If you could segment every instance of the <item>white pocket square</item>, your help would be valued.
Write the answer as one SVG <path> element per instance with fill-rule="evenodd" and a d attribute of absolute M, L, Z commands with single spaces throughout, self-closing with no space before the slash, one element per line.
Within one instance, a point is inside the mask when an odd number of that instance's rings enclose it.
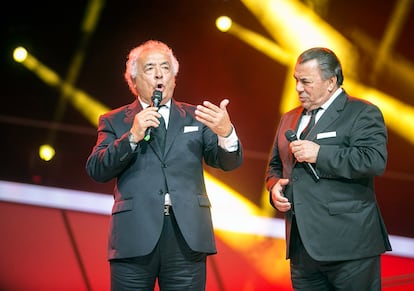
<path fill-rule="evenodd" d="M 317 139 L 322 139 L 327 138 L 336 137 L 336 131 L 332 131 L 330 132 L 318 133 L 317 135 Z"/>
<path fill-rule="evenodd" d="M 197 126 L 185 126 L 184 129 L 184 133 L 186 133 L 198 131 L 199 127 Z"/>

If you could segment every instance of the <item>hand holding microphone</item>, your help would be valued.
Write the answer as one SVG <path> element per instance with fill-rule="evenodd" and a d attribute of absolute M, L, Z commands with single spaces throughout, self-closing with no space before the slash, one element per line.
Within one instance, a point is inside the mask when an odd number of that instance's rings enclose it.
<path fill-rule="evenodd" d="M 157 109 L 160 105 L 162 100 L 162 91 L 158 90 L 154 90 L 152 98 L 152 102 L 151 106 L 153 107 L 157 107 Z M 149 141 L 151 137 L 151 132 L 153 127 L 148 127 L 145 133 L 144 139 L 145 141 Z"/>
<path fill-rule="evenodd" d="M 318 182 L 320 178 L 319 177 L 316 171 L 311 163 L 307 162 L 304 162 L 302 163 L 307 170 L 311 175 L 315 182 Z M 292 130 L 290 129 L 285 132 L 285 135 L 288 141 L 291 142 L 298 140 L 296 133 Z"/>

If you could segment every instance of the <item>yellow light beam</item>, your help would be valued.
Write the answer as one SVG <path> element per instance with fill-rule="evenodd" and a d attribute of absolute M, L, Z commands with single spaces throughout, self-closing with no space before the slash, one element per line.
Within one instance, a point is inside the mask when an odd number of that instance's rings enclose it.
<path fill-rule="evenodd" d="M 285 257 L 284 224 L 282 220 L 279 226 L 272 223 L 266 223 L 263 210 L 248 200 L 239 193 L 206 172 L 205 171 L 206 186 L 212 206 L 211 211 L 216 235 L 224 242 L 233 249 L 239 252 L 255 269 L 260 274 L 270 282 L 277 282 L 289 276 L 289 264 Z M 279 233 L 270 238 L 267 233 Z M 273 273 L 276 268 L 278 270 L 277 274 Z M 273 221 L 269 217 L 268 222 Z M 256 235 L 252 235 L 253 229 Z"/>
<path fill-rule="evenodd" d="M 231 26 L 227 32 L 241 39 L 259 51 L 263 52 L 266 55 L 280 63 L 287 66 L 291 65 L 294 60 L 295 56 L 288 51 L 283 49 L 273 41 L 257 33 L 247 29 L 233 21 Z"/>
<path fill-rule="evenodd" d="M 280 112 L 283 113 L 298 105 L 295 89 L 295 84 L 292 77 L 293 69 L 297 56 L 303 51 L 310 47 L 321 46 L 328 47 L 334 50 L 342 62 L 343 67 L 346 68 L 346 74 L 347 78 L 356 78 L 356 65 L 358 62 L 358 52 L 348 40 L 335 30 L 314 12 L 298 1 L 294 0 L 264 0 L 260 1 L 250 0 L 242 0 L 242 2 L 256 17 L 273 38 L 277 41 L 286 53 L 295 56 L 291 59 L 289 64 L 283 63 L 289 67 L 289 73 L 282 93 L 280 105 Z"/>
<path fill-rule="evenodd" d="M 253 0 L 241 0 L 244 5 L 251 11 L 267 30 L 274 40 L 276 40 L 284 50 L 297 57 L 303 51 L 310 47 L 319 46 L 326 46 L 332 49 L 342 61 L 343 65 L 348 71 L 348 76 L 353 77 L 354 69 L 358 63 L 358 52 L 348 40 L 328 24 L 314 12 L 298 1 L 294 0 L 263 0 L 259 1 Z"/>
<path fill-rule="evenodd" d="M 62 118 L 64 114 L 68 100 L 65 89 L 69 86 L 75 86 L 79 73 L 83 64 L 87 47 L 90 39 L 95 29 L 99 19 L 100 13 L 104 5 L 105 0 L 89 0 L 81 28 L 82 32 L 81 38 L 70 63 L 68 69 L 64 82 L 65 86 L 60 86 L 60 94 L 59 101 L 55 110 L 53 120 L 58 123 Z M 53 144 L 57 131 L 53 130 L 49 130 L 48 143 Z"/>
<path fill-rule="evenodd" d="M 386 29 L 382 40 L 380 45 L 377 49 L 376 60 L 374 63 L 373 71 L 371 75 L 372 81 L 375 81 L 378 73 L 383 67 L 383 65 L 390 54 L 393 50 L 393 47 L 400 34 L 403 25 L 409 14 L 410 10 L 413 0 L 399 0 L 396 5 Z"/>
<path fill-rule="evenodd" d="M 333 49 L 338 56 L 342 63 L 346 77 L 345 84 L 348 93 L 370 101 L 380 107 L 387 122 L 387 126 L 395 131 L 410 142 L 414 144 L 414 137 L 405 133 L 414 130 L 414 122 L 412 122 L 414 115 L 408 115 L 403 118 L 411 122 L 402 122 L 401 118 L 395 118 L 395 107 L 401 112 L 410 114 L 412 107 L 396 100 L 396 99 L 375 89 L 362 86 L 357 82 L 355 66 L 355 62 L 358 58 L 357 50 L 353 45 L 340 34 L 327 24 L 311 10 L 301 3 L 294 0 L 265 0 L 261 1 L 245 0 L 241 1 L 251 10 L 276 40 L 280 43 L 284 50 L 288 52 L 284 55 L 300 54 L 304 50 L 313 46 L 325 46 Z M 267 50 L 257 45 L 249 38 L 245 37 L 246 29 L 242 29 L 241 26 L 233 22 L 232 26 L 228 32 L 233 34 L 273 58 L 278 60 L 289 67 L 289 74 L 287 78 L 281 100 L 281 113 L 288 111 L 298 104 L 297 98 L 292 97 L 297 95 L 294 89 L 295 85 L 293 78 L 291 78 L 294 62 L 287 64 L 288 58 L 275 57 L 275 54 L 270 55 Z M 364 87 L 366 91 L 359 89 Z M 233 30 L 235 26 L 238 30 Z M 405 131 L 400 129 L 404 127 Z"/>
<path fill-rule="evenodd" d="M 400 135 L 407 138 L 412 143 L 414 143 L 414 137 L 406 135 L 407 127 L 412 127 L 411 130 L 414 130 L 414 117 L 413 108 L 384 93 L 377 90 L 360 84 L 356 81 L 349 78 L 345 78 L 346 89 L 354 95 L 370 101 L 380 107 L 389 126 Z M 293 65 L 295 60 L 292 55 L 285 51 L 279 46 L 272 41 L 256 33 L 249 30 L 232 21 L 232 27 L 227 31 L 276 61 L 288 66 L 288 73 L 285 82 L 283 97 L 280 104 L 281 113 L 285 112 L 298 105 L 297 94 L 295 90 L 295 82 L 293 78 Z"/>
<path fill-rule="evenodd" d="M 289 52 L 283 49 L 273 41 L 253 31 L 247 29 L 235 22 L 232 22 L 232 25 L 225 32 L 229 33 L 242 40 L 254 48 L 278 62 L 288 67 L 290 72 L 287 76 L 293 76 L 292 65 L 295 61 L 295 56 Z M 287 78 L 286 83 L 284 87 L 285 93 L 284 91 L 283 96 L 291 96 L 288 98 L 281 98 L 280 109 L 281 113 L 285 112 L 298 104 L 297 99 L 291 97 L 296 95 L 295 89 L 294 85 L 292 88 L 292 82 L 291 78 Z"/>
<path fill-rule="evenodd" d="M 383 74 L 386 76 L 393 76 L 393 78 L 398 80 L 399 87 L 412 91 L 414 76 L 414 64 L 402 56 L 395 53 L 392 54 L 387 56 L 387 57 L 381 65 Z M 376 55 L 381 44 L 377 41 L 363 32 L 355 28 L 350 34 L 350 36 L 355 43 L 360 47 L 369 55 L 375 56 Z"/>
<path fill-rule="evenodd" d="M 15 59 L 38 76 L 45 83 L 62 91 L 74 107 L 81 112 L 86 119 L 90 121 L 93 125 L 97 126 L 99 116 L 109 110 L 107 107 L 95 100 L 85 92 L 76 88 L 69 84 L 63 82 L 59 75 L 39 61 L 32 55 L 21 47 L 15 50 L 15 55 L 19 53 L 23 55 L 22 50 L 26 51 L 26 57 L 21 59 Z"/>

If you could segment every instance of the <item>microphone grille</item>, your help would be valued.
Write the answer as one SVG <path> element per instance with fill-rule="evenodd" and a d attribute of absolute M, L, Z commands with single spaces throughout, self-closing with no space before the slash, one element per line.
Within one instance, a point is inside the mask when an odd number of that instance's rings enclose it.
<path fill-rule="evenodd" d="M 154 107 L 159 107 L 160 102 L 161 104 L 162 96 L 162 91 L 157 90 L 156 89 L 153 93 L 152 99 Z"/>

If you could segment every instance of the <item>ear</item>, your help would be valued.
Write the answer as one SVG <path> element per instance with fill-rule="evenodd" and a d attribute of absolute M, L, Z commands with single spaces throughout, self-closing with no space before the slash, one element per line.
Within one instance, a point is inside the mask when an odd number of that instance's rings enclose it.
<path fill-rule="evenodd" d="M 337 86 L 337 77 L 335 76 L 333 76 L 329 78 L 328 81 L 329 81 L 328 90 L 330 92 L 334 91 L 334 90 Z"/>

